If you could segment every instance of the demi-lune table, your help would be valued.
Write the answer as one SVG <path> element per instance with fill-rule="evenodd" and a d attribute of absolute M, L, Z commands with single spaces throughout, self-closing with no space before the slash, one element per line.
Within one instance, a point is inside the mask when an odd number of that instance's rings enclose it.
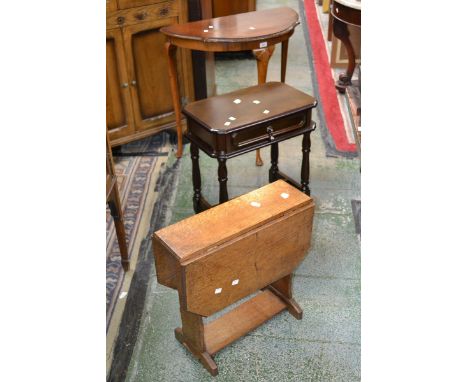
<path fill-rule="evenodd" d="M 183 152 L 182 135 L 182 125 L 180 97 L 177 76 L 177 66 L 176 55 L 177 47 L 208 52 L 227 52 L 253 50 L 257 60 L 258 84 L 265 83 L 269 59 L 273 53 L 275 44 L 281 43 L 281 82 L 285 82 L 288 46 L 288 41 L 299 22 L 297 12 L 288 7 L 281 7 L 272 9 L 243 13 L 234 15 L 202 20 L 183 24 L 175 24 L 161 28 L 161 32 L 167 36 L 166 49 L 169 62 L 169 70 L 171 89 L 177 129 L 178 145 L 176 156 L 180 158 Z M 262 164 L 258 150 L 257 152 L 257 166 Z"/>

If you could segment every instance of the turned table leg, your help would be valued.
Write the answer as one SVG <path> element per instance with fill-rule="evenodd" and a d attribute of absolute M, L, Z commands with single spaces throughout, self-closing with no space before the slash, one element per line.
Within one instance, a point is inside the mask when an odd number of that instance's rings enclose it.
<path fill-rule="evenodd" d="M 278 178 L 278 158 L 279 154 L 278 143 L 276 142 L 271 145 L 271 166 L 269 172 L 269 181 L 270 183 L 276 181 Z"/>
<path fill-rule="evenodd" d="M 177 47 L 169 42 L 166 42 L 165 45 L 166 52 L 168 59 L 169 76 L 170 82 L 171 92 L 175 116 L 176 123 L 177 137 L 177 148 L 176 157 L 179 158 L 182 156 L 183 150 L 182 124 L 181 115 L 181 111 L 180 96 L 177 77 L 177 68 L 176 57 Z"/>
<path fill-rule="evenodd" d="M 273 45 L 263 49 L 257 49 L 253 51 L 254 54 L 257 61 L 258 84 L 264 84 L 266 81 L 269 61 L 274 52 L 275 46 Z M 260 149 L 256 149 L 256 166 L 262 166 L 263 162 L 260 153 Z M 283 64 L 282 67 L 283 69 Z"/>
<path fill-rule="evenodd" d="M 309 181 L 309 156 L 311 143 L 310 136 L 311 132 L 309 131 L 303 135 L 302 147 L 302 151 L 303 157 L 302 155 L 301 178 L 301 191 L 310 196 Z"/>
<path fill-rule="evenodd" d="M 221 204 L 227 201 L 228 201 L 227 181 L 228 179 L 227 174 L 226 159 L 224 158 L 218 158 L 218 179 L 220 188 L 219 191 L 219 204 Z"/>
<path fill-rule="evenodd" d="M 345 93 L 346 87 L 351 85 L 351 80 L 355 67 L 355 54 L 349 36 L 349 31 L 347 25 L 340 20 L 335 18 L 333 21 L 333 32 L 336 38 L 338 38 L 344 45 L 346 49 L 348 57 L 348 64 L 346 72 L 339 75 L 339 78 L 335 86 L 340 93 Z"/>
<path fill-rule="evenodd" d="M 192 142 L 190 146 L 190 150 L 192 162 L 192 180 L 194 193 L 193 198 L 193 207 L 195 212 L 197 213 L 201 212 L 201 180 L 200 170 L 199 163 L 199 149 L 197 145 Z"/>

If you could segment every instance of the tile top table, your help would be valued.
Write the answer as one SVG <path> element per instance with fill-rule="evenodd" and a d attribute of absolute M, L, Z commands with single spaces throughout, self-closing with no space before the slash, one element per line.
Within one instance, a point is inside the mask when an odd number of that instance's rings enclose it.
<path fill-rule="evenodd" d="M 177 157 L 180 158 L 182 154 L 182 127 L 180 97 L 177 79 L 177 72 L 176 51 L 177 47 L 209 52 L 219 52 L 253 50 L 261 49 L 267 51 L 257 54 L 259 83 L 264 83 L 266 79 L 266 73 L 269 58 L 273 52 L 275 44 L 282 42 L 281 57 L 281 82 L 285 81 L 288 41 L 299 21 L 298 14 L 293 9 L 286 7 L 277 8 L 197 21 L 183 24 L 176 24 L 161 28 L 161 32 L 167 36 L 166 49 L 169 61 L 169 71 L 176 122 L 178 141 Z"/>

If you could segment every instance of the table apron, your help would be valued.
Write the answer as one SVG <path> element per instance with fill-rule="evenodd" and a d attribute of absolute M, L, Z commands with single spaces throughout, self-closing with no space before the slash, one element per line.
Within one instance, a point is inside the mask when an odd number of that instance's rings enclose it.
<path fill-rule="evenodd" d="M 231 41 L 227 40 L 223 41 L 204 40 L 193 39 L 171 36 L 167 36 L 167 40 L 173 45 L 177 46 L 177 47 L 208 52 L 235 52 L 267 48 L 267 46 L 275 45 L 289 39 L 294 32 L 294 28 L 281 35 L 276 36 L 263 39 L 259 39 L 252 41 Z"/>
<path fill-rule="evenodd" d="M 209 156 L 213 158 L 218 158 L 227 159 L 241 155 L 248 152 L 256 150 L 256 149 L 272 145 L 274 143 L 281 142 L 312 131 L 315 129 L 315 122 L 311 121 L 308 125 L 303 128 L 296 130 L 290 132 L 282 135 L 273 141 L 265 141 L 250 145 L 241 149 L 227 153 L 222 150 L 217 150 L 195 135 L 191 134 L 191 132 L 187 130 L 186 136 L 189 141 L 195 144 L 204 152 Z M 224 136 L 218 136 L 218 138 L 223 139 L 230 139 L 229 135 Z M 216 140 L 216 136 L 213 136 L 214 140 Z"/>

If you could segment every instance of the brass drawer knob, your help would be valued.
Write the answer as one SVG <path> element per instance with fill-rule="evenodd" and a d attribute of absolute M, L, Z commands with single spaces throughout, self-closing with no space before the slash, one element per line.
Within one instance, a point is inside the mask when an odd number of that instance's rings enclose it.
<path fill-rule="evenodd" d="M 274 130 L 273 129 L 270 125 L 266 130 L 269 136 L 269 140 L 272 141 L 276 138 L 273 135 Z"/>
<path fill-rule="evenodd" d="M 149 14 L 145 11 L 143 12 L 142 12 L 135 14 L 135 18 L 139 20 L 144 20 L 148 15 Z"/>
<path fill-rule="evenodd" d="M 123 24 L 125 22 L 125 18 L 126 17 L 121 16 L 117 17 L 117 23 L 119 24 Z"/>
<path fill-rule="evenodd" d="M 128 83 L 124 82 L 126 83 L 124 83 L 121 85 L 123 89 L 124 88 L 128 88 L 129 84 L 128 86 Z"/>

